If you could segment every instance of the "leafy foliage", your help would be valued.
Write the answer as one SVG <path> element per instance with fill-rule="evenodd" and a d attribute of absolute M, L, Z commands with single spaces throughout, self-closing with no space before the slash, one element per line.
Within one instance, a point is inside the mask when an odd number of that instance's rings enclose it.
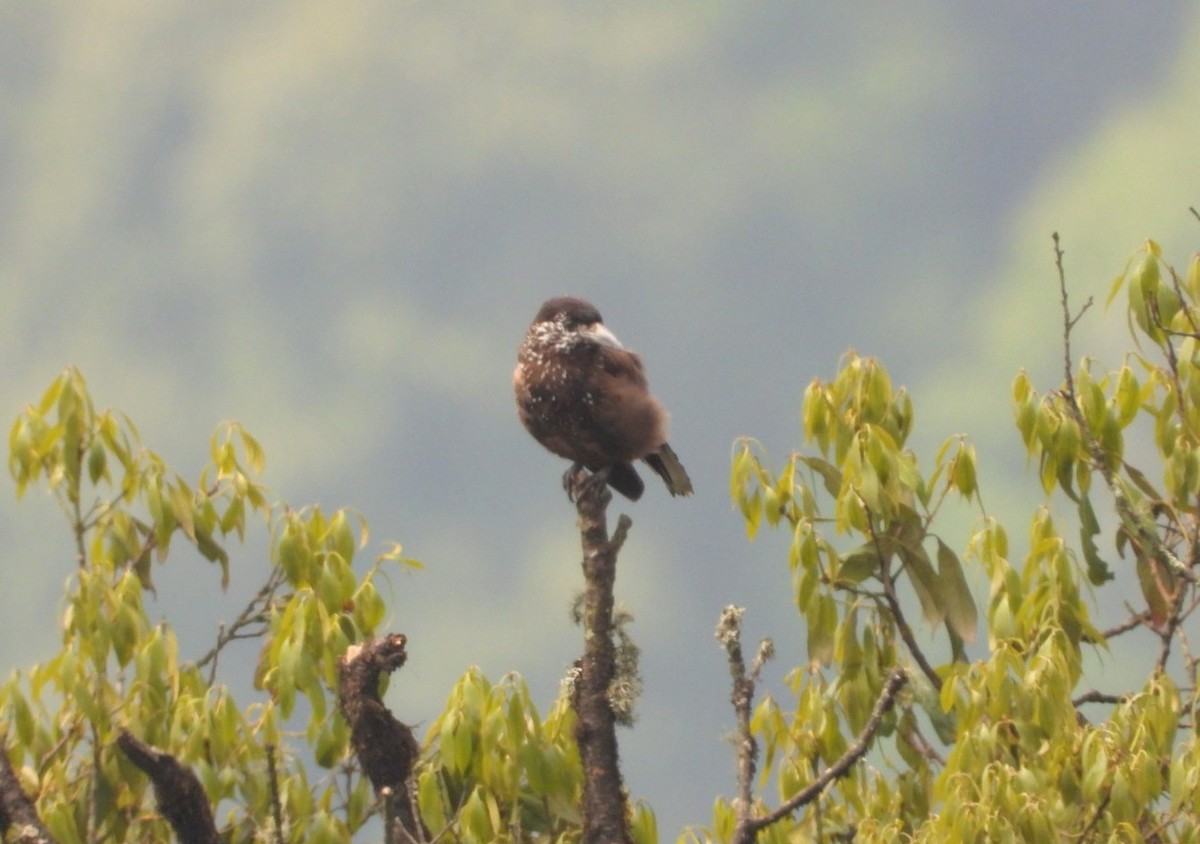
<path fill-rule="evenodd" d="M 385 563 L 419 567 L 394 545 L 358 575 L 353 564 L 368 540 L 366 524 L 345 512 L 272 504 L 258 478 L 266 462 L 262 447 L 248 432 L 233 424 L 223 426 L 211 440 L 211 463 L 191 486 L 142 444 L 133 422 L 111 411 L 97 412 L 81 373 L 68 368 L 11 427 L 9 467 L 20 493 L 43 483 L 61 506 L 75 540 L 78 567 L 69 584 L 61 651 L 44 663 L 14 674 L 0 689 L 0 732 L 48 830 L 61 842 L 170 839 L 170 828 L 154 811 L 147 780 L 114 745 L 122 727 L 196 770 L 230 841 L 345 842 L 376 812 L 375 798 L 352 758 L 347 725 L 334 703 L 339 659 L 350 645 L 378 633 L 387 611 L 376 582 Z M 446 713 L 434 723 L 419 780 L 419 807 L 429 829 L 464 842 L 533 835 L 569 838 L 576 833 L 580 772 L 565 698 L 542 720 L 516 676 L 494 687 L 472 669 L 452 692 Z M 255 516 L 269 529 L 271 565 L 264 585 L 206 655 L 185 660 L 169 622 L 151 623 L 143 602 L 156 563 L 166 564 L 173 543 L 186 542 L 218 567 L 223 586 L 229 582 L 231 540 L 243 540 Z M 253 685 L 264 694 L 246 705 L 217 676 L 218 655 L 231 642 L 245 637 L 262 641 Z M 653 815 L 639 807 L 640 841 L 653 841 Z M 274 808 L 285 819 L 283 830 L 274 829 Z"/>
<path fill-rule="evenodd" d="M 1185 280 L 1163 261 L 1158 245 L 1150 241 L 1114 284 L 1111 300 L 1125 290 L 1129 323 L 1137 348 L 1115 372 L 1103 372 L 1089 359 L 1065 373 L 1063 386 L 1040 397 L 1024 372 L 1012 385 L 1016 424 L 1046 494 L 1061 492 L 1079 519 L 1077 552 L 1047 503 L 1032 514 L 1027 552 L 1018 566 L 1011 561 L 1007 531 L 982 507 L 974 448 L 961 436 L 945 440 L 927 473 L 905 444 L 914 422 L 911 402 L 878 361 L 849 354 L 833 381 L 811 383 L 802 404 L 804 437 L 817 451 L 794 454 L 774 471 L 755 442 L 740 441 L 733 454 L 730 489 L 751 538 L 765 525 L 791 531 L 789 561 L 796 606 L 807 627 L 810 664 L 788 674 L 789 704 L 767 697 L 758 704 L 749 728 L 764 755 L 761 783 L 774 782 L 783 803 L 843 754 L 893 666 L 908 667 L 916 680 L 881 727 L 875 765 L 860 766 L 791 820 L 769 827 L 760 840 L 784 841 L 844 834 L 857 842 L 903 840 L 1194 840 L 1200 836 L 1200 792 L 1195 771 L 1196 662 L 1184 626 L 1200 601 L 1195 584 L 1200 538 L 1200 256 L 1192 260 Z M 1105 651 L 1109 637 L 1140 629 L 1158 639 L 1159 653 L 1139 689 L 1080 692 L 1086 650 Z M 1093 589 L 1122 587 L 1133 581 L 1142 598 L 1129 617 L 1103 632 L 1093 623 Z M 937 531 L 943 501 L 952 496 L 977 507 L 977 522 L 961 555 Z M 969 650 L 981 617 L 968 584 L 971 569 L 986 577 L 986 651 L 973 659 Z M 733 841 L 738 807 L 719 799 L 712 829 L 691 831 L 691 837 Z M 1126 461 L 1126 439 L 1153 446 L 1162 481 Z M 1081 314 L 1070 314 L 1057 237 L 1068 367 L 1070 331 Z M 908 617 L 915 604 L 925 625 L 943 631 L 934 641 L 916 636 Z M 1112 513 L 1112 546 L 1104 555 L 1100 514 Z M 1108 705 L 1099 718 L 1084 711 L 1090 704 Z M 1180 651 L 1182 665 L 1172 672 L 1171 649 Z"/>
<path fill-rule="evenodd" d="M 1024 550 L 1014 562 L 1007 530 L 984 508 L 975 448 L 963 435 L 946 439 L 925 468 L 908 445 L 914 422 L 913 403 L 877 360 L 849 353 L 832 381 L 814 380 L 803 396 L 804 449 L 774 468 L 761 445 L 742 439 L 733 449 L 730 490 L 751 539 L 763 530 L 786 530 L 792 594 L 807 635 L 808 662 L 787 673 L 785 695 L 752 701 L 771 643 L 764 642 L 747 670 L 739 639 L 740 608 L 728 608 L 717 631 L 730 659 L 739 729 L 739 799 L 716 799 L 711 827 L 685 829 L 681 841 L 948 840 L 1200 841 L 1200 743 L 1196 741 L 1197 652 L 1187 627 L 1200 603 L 1196 582 L 1200 525 L 1200 255 L 1179 276 L 1149 240 L 1114 282 L 1109 303 L 1122 297 L 1134 346 L 1114 371 L 1070 355 L 1071 331 L 1088 307 L 1072 315 L 1056 237 L 1063 311 L 1064 381 L 1042 394 L 1024 372 L 1011 385 L 1016 426 L 1046 500 L 1032 512 Z M 171 831 L 154 809 L 146 779 L 115 745 L 123 728 L 196 771 L 229 841 L 342 842 L 363 831 L 380 806 L 352 753 L 347 725 L 334 701 L 340 660 L 350 647 L 380 633 L 388 612 L 377 582 L 388 565 L 419 567 L 395 546 L 362 565 L 368 527 L 350 513 L 274 503 L 259 479 L 266 461 L 262 446 L 236 423 L 221 426 L 210 442 L 211 462 L 191 485 L 142 444 L 133 423 L 116 412 L 96 410 L 82 375 L 69 368 L 15 421 L 9 436 L 9 467 L 19 493 L 43 485 L 64 512 L 78 564 L 67 586 L 60 652 L 0 685 L 0 738 L 47 828 L 62 842 L 169 839 Z M 411 789 L 429 841 L 579 841 L 582 771 L 570 699 L 564 694 L 541 716 L 515 673 L 494 684 L 470 668 L 429 730 Z M 151 622 L 144 604 L 156 569 L 182 544 L 212 563 L 223 587 L 230 583 L 231 547 L 261 523 L 270 539 L 265 582 L 205 654 L 185 658 L 170 622 Z M 1125 688 L 1085 690 L 1087 656 L 1121 635 L 1142 635 L 1148 654 L 1146 674 Z M 223 649 L 240 638 L 260 644 L 251 701 L 239 700 L 217 671 Z M 637 802 L 630 809 L 634 840 L 657 841 L 654 813 Z M 1122 590 L 1129 616 L 1095 620 L 1103 590 Z M 965 511 L 974 524 L 961 547 L 948 527 Z"/>

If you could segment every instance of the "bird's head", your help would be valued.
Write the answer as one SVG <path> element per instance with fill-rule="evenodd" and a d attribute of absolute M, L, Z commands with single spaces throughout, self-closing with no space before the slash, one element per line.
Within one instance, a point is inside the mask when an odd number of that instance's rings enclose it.
<path fill-rule="evenodd" d="M 616 336 L 605 326 L 597 309 L 587 301 L 574 297 L 556 297 L 545 302 L 536 315 L 530 330 L 539 335 L 546 341 L 564 350 L 572 348 L 577 344 L 591 342 L 617 349 L 624 348 Z"/>

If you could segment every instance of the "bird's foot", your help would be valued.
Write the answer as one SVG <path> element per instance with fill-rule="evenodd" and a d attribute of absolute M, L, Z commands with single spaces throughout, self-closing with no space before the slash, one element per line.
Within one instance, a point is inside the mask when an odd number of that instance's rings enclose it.
<path fill-rule="evenodd" d="M 575 463 L 563 474 L 563 487 L 572 503 L 577 502 L 580 498 L 596 487 L 603 488 L 607 483 L 611 467 L 604 467 L 594 472 L 589 472 L 581 463 Z"/>

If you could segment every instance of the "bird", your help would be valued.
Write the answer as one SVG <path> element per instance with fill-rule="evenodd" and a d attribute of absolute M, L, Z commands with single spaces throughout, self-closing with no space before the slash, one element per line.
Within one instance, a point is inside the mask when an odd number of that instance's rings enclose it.
<path fill-rule="evenodd" d="M 645 486 L 633 463 L 640 459 L 662 478 L 672 496 L 693 494 L 692 480 L 667 442 L 668 413 L 650 392 L 640 356 L 623 346 L 592 304 L 578 297 L 565 296 L 548 299 L 538 310 L 519 347 L 513 382 L 519 418 L 531 435 L 549 451 L 574 462 L 563 479 L 570 492 L 570 480 L 581 465 L 631 501 L 639 500 Z"/>

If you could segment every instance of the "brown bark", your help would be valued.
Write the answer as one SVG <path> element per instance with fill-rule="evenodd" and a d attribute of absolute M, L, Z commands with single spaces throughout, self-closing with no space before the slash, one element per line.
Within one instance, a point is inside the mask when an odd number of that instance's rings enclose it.
<path fill-rule="evenodd" d="M 42 824 L 32 801 L 22 790 L 17 776 L 8 757 L 3 736 L 0 736 L 0 837 L 12 834 L 14 840 L 23 844 L 55 844 L 56 839 L 52 837 Z"/>
<path fill-rule="evenodd" d="M 206 793 L 194 773 L 171 755 L 149 746 L 123 729 L 117 739 L 117 744 L 129 759 L 151 779 L 160 812 L 172 826 L 181 844 L 216 844 L 220 841 Z"/>
<path fill-rule="evenodd" d="M 617 556 L 631 522 L 622 515 L 611 540 L 607 532 L 606 509 L 611 497 L 600 474 L 583 480 L 578 473 L 573 483 L 581 533 L 585 587 L 583 618 L 585 648 L 573 702 L 577 715 L 575 733 L 583 767 L 582 825 L 584 844 L 609 844 L 632 841 L 625 795 L 619 765 L 614 714 L 609 702 L 609 689 L 615 673 L 615 650 L 613 638 L 613 590 L 615 582 Z"/>
<path fill-rule="evenodd" d="M 389 823 L 387 838 L 388 842 L 423 841 L 429 837 L 414 813 L 408 783 L 410 775 L 419 755 L 419 745 L 409 727 L 395 718 L 379 697 L 380 675 L 398 670 L 406 661 L 406 637 L 401 634 L 392 634 L 384 638 L 370 640 L 350 648 L 341 660 L 338 692 L 340 708 L 351 728 L 351 741 L 356 754 L 377 794 L 383 798 Z"/>

